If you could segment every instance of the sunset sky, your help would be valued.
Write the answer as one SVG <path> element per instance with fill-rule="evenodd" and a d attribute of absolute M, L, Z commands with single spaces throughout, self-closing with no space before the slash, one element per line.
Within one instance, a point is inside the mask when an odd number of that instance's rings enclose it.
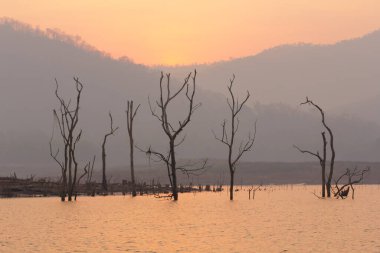
<path fill-rule="evenodd" d="M 263 50 L 280 44 L 301 42 L 312 43 L 329 43 L 360 36 L 380 28 L 380 0 L 321 0 L 317 1 L 303 0 L 184 0 L 84 0 L 77 1 L 39 0 L 10 1 L 0 0 L 0 17 L 7 17 L 42 28 L 55 28 L 71 35 L 78 35 L 91 45 L 116 57 L 127 56 L 135 62 L 148 65 L 165 64 L 169 65 L 199 63 L 206 63 L 253 55 Z"/>

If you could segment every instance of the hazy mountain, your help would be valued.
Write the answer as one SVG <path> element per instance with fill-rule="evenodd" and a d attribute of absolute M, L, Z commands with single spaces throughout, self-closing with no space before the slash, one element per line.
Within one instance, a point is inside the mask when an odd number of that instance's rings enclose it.
<path fill-rule="evenodd" d="M 89 160 L 96 153 L 98 158 L 97 169 L 100 162 L 100 145 L 104 134 L 109 128 L 108 112 L 112 111 L 116 125 L 121 127 L 116 136 L 108 138 L 108 161 L 111 166 L 128 166 L 128 147 L 125 116 L 126 100 L 131 98 L 143 105 L 136 119 L 135 133 L 137 145 L 165 150 L 167 141 L 156 119 L 152 117 L 147 102 L 148 95 L 153 98 L 158 94 L 159 68 L 149 68 L 124 59 L 116 60 L 90 47 L 78 39 L 53 31 L 43 32 L 13 21 L 7 21 L 0 24 L 0 169 L 0 174 L 17 168 L 35 173 L 58 170 L 49 155 L 48 143 L 54 124 L 52 110 L 58 105 L 54 93 L 54 77 L 58 80 L 63 94 L 69 96 L 74 87 L 73 76 L 78 76 L 85 85 L 83 93 L 79 125 L 85 131 L 79 148 L 81 161 Z M 375 67 L 379 60 L 378 51 L 360 54 L 352 66 L 338 67 L 345 59 L 336 59 L 328 64 L 322 62 L 333 55 L 353 59 L 354 52 L 348 56 L 351 46 L 357 51 L 355 45 L 359 44 L 363 50 L 368 50 L 361 41 L 371 44 L 380 35 L 374 34 L 360 40 L 341 43 L 334 46 L 319 47 L 306 45 L 281 47 L 265 52 L 258 56 L 207 66 L 199 66 L 198 79 L 197 101 L 202 103 L 185 133 L 188 138 L 178 150 L 178 156 L 183 159 L 206 158 L 224 159 L 227 149 L 213 138 L 211 130 L 220 131 L 220 122 L 227 116 L 228 108 L 223 93 L 232 71 L 237 75 L 236 88 L 239 92 L 248 88 L 254 91 L 254 99 L 266 102 L 277 102 L 269 105 L 250 102 L 251 108 L 243 108 L 241 120 L 241 130 L 245 135 L 253 125 L 254 120 L 258 119 L 257 140 L 254 150 L 244 158 L 248 161 L 302 161 L 310 159 L 294 150 L 293 144 L 316 150 L 321 144 L 320 135 L 321 127 L 318 113 L 310 109 L 301 110 L 295 106 L 308 95 L 328 108 L 366 99 L 370 94 L 374 95 L 380 88 L 370 80 L 380 79 Z M 377 161 L 380 150 L 380 125 L 354 117 L 329 113 L 327 119 L 336 134 L 337 160 Z M 173 118 L 185 114 L 180 100 L 172 110 Z M 149 166 L 144 154 L 137 152 L 138 165 Z M 311 90 L 321 79 L 320 72 L 325 70 L 324 81 L 318 89 Z M 173 87 L 185 77 L 177 75 L 177 79 L 173 79 Z M 359 92 L 357 82 L 362 85 L 363 92 Z M 171 69 L 180 73 L 186 69 Z M 333 48 L 342 48 L 337 54 Z"/>
<path fill-rule="evenodd" d="M 285 103 L 291 105 L 296 105 L 303 100 L 305 96 L 311 97 L 326 109 L 349 113 L 352 111 L 367 120 L 374 120 L 380 123 L 380 114 L 377 109 L 380 105 L 379 99 L 380 95 L 380 30 L 379 30 L 360 38 L 344 41 L 331 45 L 313 45 L 307 44 L 285 45 L 269 49 L 257 55 L 208 65 L 174 67 L 166 68 L 178 75 L 196 67 L 200 73 L 200 84 L 204 88 L 218 92 L 225 87 L 232 72 L 236 74 L 241 91 L 250 90 L 261 103 Z M 372 105 L 367 101 L 373 101 Z"/>
<path fill-rule="evenodd" d="M 379 95 L 374 94 L 373 96 L 366 98 L 354 103 L 345 105 L 344 106 L 340 106 L 334 109 L 335 112 L 345 115 L 348 117 L 354 117 L 364 119 L 375 122 L 380 123 L 380 114 L 379 110 L 380 106 L 380 95 L 378 94 Z M 380 83 L 379 81 L 379 85 L 380 87 Z"/>

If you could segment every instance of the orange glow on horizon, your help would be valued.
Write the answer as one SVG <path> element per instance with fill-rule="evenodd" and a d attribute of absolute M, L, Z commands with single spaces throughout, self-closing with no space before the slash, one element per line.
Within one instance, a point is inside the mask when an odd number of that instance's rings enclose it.
<path fill-rule="evenodd" d="M 357 37 L 380 28 L 380 0 L 337 0 L 321 1 L 295 0 L 284 1 L 266 0 L 195 0 L 191 1 L 179 0 L 117 0 L 103 1 L 99 0 L 63 1 L 41 0 L 0 1 L 0 17 L 9 17 L 42 29 L 56 28 L 70 35 L 78 35 L 85 41 L 102 51 L 108 52 L 115 58 L 126 56 L 136 62 L 148 65 L 206 63 L 253 55 L 265 49 L 282 44 L 303 42 L 308 43 L 332 43 L 341 40 Z"/>

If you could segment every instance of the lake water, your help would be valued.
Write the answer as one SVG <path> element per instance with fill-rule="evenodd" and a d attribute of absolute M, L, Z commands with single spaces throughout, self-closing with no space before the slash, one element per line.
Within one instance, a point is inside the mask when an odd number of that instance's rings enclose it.
<path fill-rule="evenodd" d="M 248 192 L 243 190 L 235 193 L 236 200 L 232 202 L 228 200 L 227 192 L 215 193 L 209 192 L 180 194 L 178 202 L 146 196 L 132 198 L 128 196 L 80 197 L 76 203 L 61 203 L 58 198 L 34 198 L 0 199 L 0 252 L 380 252 L 380 186 L 357 186 L 354 200 L 320 200 L 311 193 L 320 189 L 316 186 L 273 186 L 257 192 L 254 200 L 248 200 Z"/>

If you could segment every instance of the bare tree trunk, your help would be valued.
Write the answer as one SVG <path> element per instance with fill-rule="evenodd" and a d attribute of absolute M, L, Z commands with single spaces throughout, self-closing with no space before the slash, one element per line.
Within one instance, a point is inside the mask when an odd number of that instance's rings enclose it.
<path fill-rule="evenodd" d="M 331 128 L 326 124 L 325 117 L 325 113 L 322 108 L 307 97 L 306 96 L 306 101 L 302 103 L 301 104 L 301 105 L 308 104 L 313 106 L 317 109 L 318 109 L 321 115 L 321 120 L 324 127 L 328 132 L 329 133 L 330 141 L 330 147 L 332 155 L 331 154 L 330 167 L 328 178 L 326 183 L 325 176 L 326 178 L 325 173 L 323 173 L 322 178 L 322 182 L 324 182 L 325 187 L 323 187 L 322 193 L 322 197 L 324 197 L 325 193 L 325 188 L 327 192 L 327 197 L 330 198 L 331 196 L 331 183 L 333 175 L 334 167 L 335 156 L 334 141 L 334 137 Z M 323 161 L 324 159 L 323 166 L 321 162 L 322 170 L 325 170 L 326 156 L 326 148 L 327 142 L 323 132 L 324 144 L 324 156 Z M 319 154 L 314 154 L 310 152 L 307 153 L 310 153 L 316 156 L 320 159 Z M 299 150 L 302 152 L 300 149 Z"/>
<path fill-rule="evenodd" d="M 108 192 L 107 182 L 106 173 L 106 150 L 105 152 L 106 137 L 105 137 L 102 144 L 102 187 L 104 192 Z"/>
<path fill-rule="evenodd" d="M 137 195 L 136 192 L 134 165 L 134 148 L 133 129 L 133 122 L 138 110 L 140 106 L 140 103 L 134 111 L 133 106 L 133 100 L 131 101 L 127 101 L 127 108 L 126 112 L 127 116 L 127 126 L 129 139 L 130 145 L 130 167 L 131 171 L 132 191 L 132 196 L 134 197 Z"/>
<path fill-rule="evenodd" d="M 66 191 L 67 186 L 67 182 L 66 173 L 65 173 L 63 174 L 62 175 L 62 188 L 61 197 L 61 201 L 64 202 L 66 198 L 66 194 L 67 190 Z"/>
<path fill-rule="evenodd" d="M 173 198 L 175 201 L 178 200 L 178 193 L 177 182 L 176 167 L 175 150 L 174 140 L 170 140 L 170 147 L 171 165 L 171 172 L 172 186 L 172 190 Z"/>
<path fill-rule="evenodd" d="M 131 173 L 132 191 L 132 195 L 134 198 L 137 194 L 136 192 L 136 188 L 135 184 L 136 184 L 135 180 L 134 163 L 134 141 L 132 136 L 130 134 L 130 165 Z"/>
<path fill-rule="evenodd" d="M 73 182 L 72 181 L 72 157 L 71 148 L 69 152 L 69 157 L 68 170 L 69 174 L 68 181 L 68 201 L 72 201 L 72 194 L 71 187 Z M 69 145 L 70 147 L 72 146 L 72 142 L 71 141 Z"/>
<path fill-rule="evenodd" d="M 325 166 L 323 166 L 322 169 L 322 178 L 321 183 L 322 181 L 321 186 L 321 190 L 322 196 L 323 198 L 326 196 L 325 189 L 326 191 L 325 184 L 326 186 L 325 180 L 326 182 L 325 177 Z"/>
<path fill-rule="evenodd" d="M 230 200 L 233 200 L 234 194 L 234 171 L 230 171 Z"/>
<path fill-rule="evenodd" d="M 324 198 L 326 194 L 325 191 L 325 186 L 326 176 L 325 172 L 326 168 L 326 151 L 327 143 L 325 135 L 325 132 L 322 132 L 323 146 L 323 156 L 321 161 L 320 161 L 322 169 L 322 197 Z"/>
<path fill-rule="evenodd" d="M 328 130 L 330 137 L 330 148 L 332 153 L 330 163 L 330 169 L 327 182 L 326 184 L 327 192 L 327 197 L 330 198 L 331 196 L 331 184 L 333 175 L 335 158 L 334 138 L 333 134 L 330 128 L 325 124 L 324 124 L 326 129 Z"/>
<path fill-rule="evenodd" d="M 69 151 L 68 146 L 68 144 L 65 144 L 64 161 L 64 168 L 62 170 L 62 185 L 63 193 L 62 191 L 61 201 L 65 201 L 68 190 L 67 187 L 67 173 L 68 161 L 68 157 L 67 155 Z"/>
<path fill-rule="evenodd" d="M 113 128 L 113 119 L 111 113 L 109 113 L 110 123 L 110 131 L 104 136 L 102 146 L 102 187 L 104 192 L 107 193 L 108 191 L 107 179 L 106 174 L 106 145 L 107 139 L 110 135 L 114 135 L 114 134 L 118 129 L 120 127 Z"/>
<path fill-rule="evenodd" d="M 74 167 L 73 180 L 72 180 L 73 182 L 71 186 L 71 196 L 75 196 L 75 201 L 76 199 L 76 194 L 77 180 L 78 164 L 76 160 L 75 154 L 74 151 L 73 151 L 72 152 L 72 157 L 74 165 Z M 75 142 L 73 150 L 74 150 L 75 150 L 76 146 L 75 148 L 76 143 L 77 142 Z M 85 166 L 85 170 L 86 172 L 86 168 Z"/>
<path fill-rule="evenodd" d="M 230 142 L 228 148 L 229 148 L 228 153 L 228 163 L 230 171 L 230 200 L 233 200 L 234 190 L 234 176 L 235 170 L 234 165 L 232 160 L 232 156 L 233 148 L 235 137 L 235 113 L 233 108 L 231 111 L 231 135 Z M 232 94 L 232 99 L 234 102 L 234 97 Z M 249 97 L 249 93 L 248 92 L 247 98 Z M 231 89 L 232 87 L 232 81 L 231 83 Z"/>

